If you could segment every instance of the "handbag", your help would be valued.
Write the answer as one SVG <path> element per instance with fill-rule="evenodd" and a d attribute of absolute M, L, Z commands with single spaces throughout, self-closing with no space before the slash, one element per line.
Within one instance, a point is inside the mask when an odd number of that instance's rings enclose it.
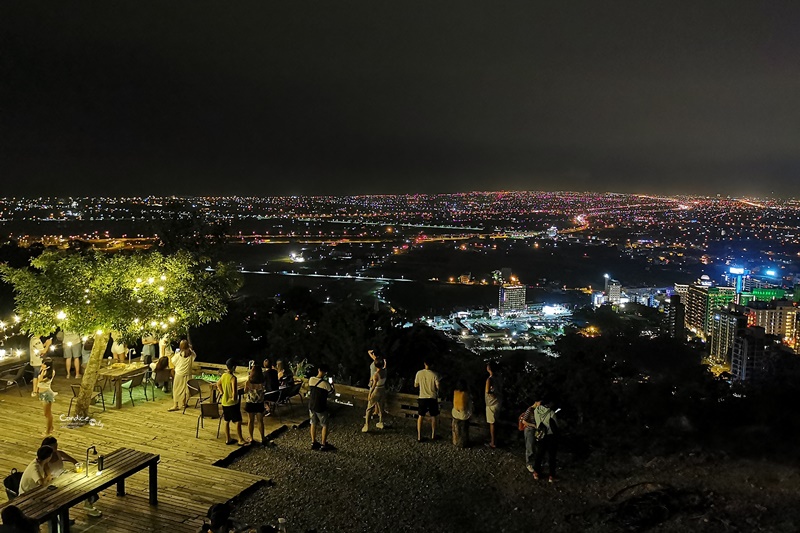
<path fill-rule="evenodd" d="M 518 416 L 518 430 L 523 432 L 526 428 L 524 421 L 524 417 L 527 411 Z"/>

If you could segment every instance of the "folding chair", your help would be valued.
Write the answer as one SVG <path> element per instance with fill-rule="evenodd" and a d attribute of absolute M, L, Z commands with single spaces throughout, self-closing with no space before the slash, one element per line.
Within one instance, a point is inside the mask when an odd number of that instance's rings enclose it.
<path fill-rule="evenodd" d="M 10 369 L 0 376 L 0 391 L 9 390 L 11 387 L 16 386 L 21 397 L 22 395 L 21 388 L 18 382 L 22 381 L 24 387 L 27 383 L 24 376 L 26 368 L 26 365 L 20 365 L 19 367 Z"/>
<path fill-rule="evenodd" d="M 147 387 L 144 381 L 145 376 L 147 372 L 140 372 L 130 377 L 130 379 L 123 383 L 122 383 L 121 387 L 128 390 L 132 406 L 135 405 L 133 400 L 132 393 L 133 388 L 138 386 L 142 386 L 144 391 L 145 400 L 148 401 L 147 394 Z"/>
<path fill-rule="evenodd" d="M 199 438 L 199 429 L 204 426 L 204 419 L 208 418 L 211 419 L 219 419 L 216 438 L 219 438 L 219 436 L 222 418 L 219 403 L 199 403 L 200 413 L 198 419 L 196 431 L 196 438 Z"/>
<path fill-rule="evenodd" d="M 70 400 L 68 411 L 68 417 L 70 416 L 72 404 L 77 398 L 80 392 L 81 385 L 77 384 L 72 384 L 71 387 L 73 396 Z M 98 391 L 96 386 L 91 398 L 93 404 L 99 398 L 101 401 L 103 407 L 103 411 L 105 411 L 105 404 L 102 389 Z"/>

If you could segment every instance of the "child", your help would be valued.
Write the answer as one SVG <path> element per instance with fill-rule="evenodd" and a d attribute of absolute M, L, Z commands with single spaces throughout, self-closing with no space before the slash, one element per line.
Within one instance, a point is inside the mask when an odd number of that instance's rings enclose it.
<path fill-rule="evenodd" d="M 54 377 L 53 362 L 51 358 L 47 357 L 42 362 L 41 370 L 38 379 L 38 387 L 39 399 L 43 402 L 44 408 L 44 415 L 47 421 L 47 428 L 44 436 L 51 435 L 53 432 L 52 403 L 54 402 L 55 394 L 51 387 L 52 381 Z"/>

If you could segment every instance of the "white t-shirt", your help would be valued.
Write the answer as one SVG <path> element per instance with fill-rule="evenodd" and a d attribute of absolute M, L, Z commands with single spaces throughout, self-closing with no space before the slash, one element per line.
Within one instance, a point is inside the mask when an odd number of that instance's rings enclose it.
<path fill-rule="evenodd" d="M 42 356 L 45 350 L 44 345 L 41 340 L 39 336 L 34 335 L 30 341 L 29 349 L 30 359 L 30 363 L 34 368 L 34 372 L 38 374 L 38 367 L 40 367 L 42 363 Z"/>
<path fill-rule="evenodd" d="M 77 333 L 73 332 L 66 331 L 65 330 L 62 343 L 63 342 L 64 346 L 68 346 L 81 345 L 82 343 L 81 337 Z"/>
<path fill-rule="evenodd" d="M 27 491 L 31 491 L 39 486 L 39 482 L 44 479 L 45 475 L 42 466 L 35 458 L 26 468 L 20 481 L 19 493 L 22 494 Z"/>
<path fill-rule="evenodd" d="M 196 355 L 191 349 L 189 357 L 183 357 L 181 350 L 174 354 L 171 360 L 174 366 L 175 374 L 178 375 L 189 375 Z"/>
<path fill-rule="evenodd" d="M 435 372 L 427 369 L 423 369 L 416 374 L 415 381 L 415 387 L 419 386 L 419 398 L 438 398 L 439 378 Z"/>

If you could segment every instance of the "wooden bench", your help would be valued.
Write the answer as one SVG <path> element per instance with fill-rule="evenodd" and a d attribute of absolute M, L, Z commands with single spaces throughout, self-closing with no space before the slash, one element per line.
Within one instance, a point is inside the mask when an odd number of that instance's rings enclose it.
<path fill-rule="evenodd" d="M 125 496 L 125 478 L 149 467 L 149 504 L 154 505 L 158 504 L 157 489 L 157 466 L 160 460 L 160 455 L 124 448 L 120 448 L 104 456 L 104 470 L 98 475 L 90 465 L 86 465 L 90 473 L 66 473 L 55 480 L 55 489 L 40 487 L 25 493 L 2 506 L 15 505 L 29 518 L 39 523 L 49 522 L 50 532 L 69 533 L 69 510 L 90 496 L 116 484 L 118 496 Z"/>

